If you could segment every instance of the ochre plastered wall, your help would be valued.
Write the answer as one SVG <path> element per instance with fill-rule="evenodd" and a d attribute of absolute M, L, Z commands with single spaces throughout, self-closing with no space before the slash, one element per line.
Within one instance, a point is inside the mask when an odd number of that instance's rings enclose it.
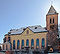
<path fill-rule="evenodd" d="M 31 39 L 34 39 L 34 50 L 36 47 L 36 40 L 38 37 L 39 41 L 39 47 L 41 50 L 41 46 L 42 38 L 46 39 L 45 40 L 45 48 L 46 46 L 46 41 L 47 35 L 46 37 L 47 33 L 48 32 L 44 32 L 36 33 L 32 32 L 28 27 L 22 34 L 18 35 L 10 35 L 12 46 L 12 50 L 13 48 L 13 40 L 15 40 L 15 46 L 17 50 L 17 40 L 20 40 L 20 50 L 21 48 L 21 43 L 23 39 L 24 41 L 24 46 L 26 46 L 26 40 L 29 39 L 29 45 L 31 48 Z M 29 34 L 27 34 L 27 30 L 29 30 Z M 7 37 L 9 36 L 4 36 Z"/>

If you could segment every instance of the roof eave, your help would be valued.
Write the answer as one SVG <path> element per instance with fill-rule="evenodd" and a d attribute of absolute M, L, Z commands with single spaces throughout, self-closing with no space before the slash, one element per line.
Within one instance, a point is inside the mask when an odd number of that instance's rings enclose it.
<path fill-rule="evenodd" d="M 46 16 L 51 15 L 59 14 L 60 13 L 57 13 L 53 14 L 46 14 Z"/>

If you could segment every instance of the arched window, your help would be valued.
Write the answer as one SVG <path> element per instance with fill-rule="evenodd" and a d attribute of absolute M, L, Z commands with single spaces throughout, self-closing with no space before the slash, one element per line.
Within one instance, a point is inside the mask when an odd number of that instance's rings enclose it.
<path fill-rule="evenodd" d="M 54 17 L 53 19 L 53 24 L 54 22 Z"/>
<path fill-rule="evenodd" d="M 13 49 L 15 49 L 15 40 L 13 40 Z"/>
<path fill-rule="evenodd" d="M 51 17 L 50 19 L 50 24 L 51 22 Z"/>
<path fill-rule="evenodd" d="M 29 40 L 27 38 L 26 42 L 26 46 L 29 46 Z"/>
<path fill-rule="evenodd" d="M 46 39 L 42 38 L 42 47 L 46 46 L 45 45 L 45 40 Z"/>
<path fill-rule="evenodd" d="M 39 39 L 36 39 L 36 46 L 39 46 Z"/>
<path fill-rule="evenodd" d="M 34 46 L 34 40 L 32 38 L 31 42 L 31 46 Z"/>
<path fill-rule="evenodd" d="M 24 40 L 22 40 L 22 48 L 24 45 Z"/>
<path fill-rule="evenodd" d="M 20 47 L 20 42 L 21 41 L 17 40 L 17 49 L 21 48 Z"/>

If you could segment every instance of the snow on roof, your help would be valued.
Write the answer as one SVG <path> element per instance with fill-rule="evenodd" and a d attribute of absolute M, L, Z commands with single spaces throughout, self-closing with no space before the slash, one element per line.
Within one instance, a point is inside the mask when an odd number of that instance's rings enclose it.
<path fill-rule="evenodd" d="M 21 29 L 11 29 L 13 30 L 9 32 L 12 34 L 21 34 L 22 33 L 24 28 L 19 28 Z"/>
<path fill-rule="evenodd" d="M 29 29 L 33 31 L 34 33 L 39 32 L 46 32 L 47 30 L 43 28 L 39 25 L 35 25 L 37 26 L 28 26 Z M 28 28 L 26 27 L 26 28 L 14 29 L 12 29 L 8 32 L 11 34 L 21 34 L 24 30 L 24 29 Z"/>
<path fill-rule="evenodd" d="M 38 26 L 28 27 L 34 32 L 41 32 L 48 31 L 46 30 L 39 25 Z"/>

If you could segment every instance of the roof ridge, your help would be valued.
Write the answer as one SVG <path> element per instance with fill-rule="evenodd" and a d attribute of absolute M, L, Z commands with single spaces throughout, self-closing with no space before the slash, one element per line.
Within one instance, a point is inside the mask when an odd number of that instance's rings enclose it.
<path fill-rule="evenodd" d="M 33 27 L 38 26 L 43 27 L 40 25 L 32 25 L 34 26 L 29 26 L 18 28 L 19 29 L 23 29 L 29 27 Z M 10 29 L 10 31 L 14 30 L 18 30 L 16 29 Z"/>

